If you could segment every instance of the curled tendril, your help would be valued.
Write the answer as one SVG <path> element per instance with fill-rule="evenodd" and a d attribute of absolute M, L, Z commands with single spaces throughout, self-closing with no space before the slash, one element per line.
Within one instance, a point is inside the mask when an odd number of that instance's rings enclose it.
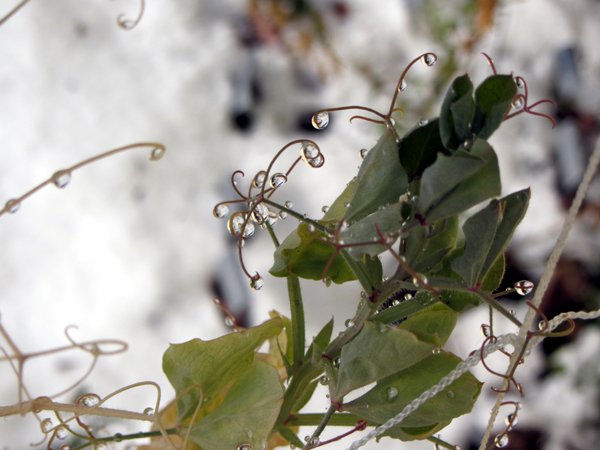
<path fill-rule="evenodd" d="M 230 205 L 241 204 L 246 206 L 245 211 L 235 211 L 228 220 L 228 227 L 230 232 L 237 240 L 238 258 L 243 272 L 250 281 L 251 286 L 257 289 L 261 289 L 263 282 L 259 273 L 252 274 L 247 268 L 244 262 L 243 253 L 244 239 L 253 235 L 254 222 L 261 226 L 269 226 L 279 217 L 269 209 L 266 205 L 272 206 L 287 213 L 298 215 L 290 209 L 269 200 L 282 185 L 286 183 L 290 175 L 303 159 L 310 167 L 317 168 L 321 167 L 325 161 L 324 155 L 316 142 L 308 139 L 298 139 L 285 144 L 273 157 L 265 170 L 260 170 L 253 176 L 246 193 L 239 187 L 238 178 L 246 175 L 241 169 L 233 172 L 230 179 L 231 185 L 235 193 L 240 198 L 223 201 L 213 207 L 213 213 L 216 217 L 223 218 L 228 214 Z M 296 157 L 284 172 L 277 172 L 272 174 L 275 165 L 284 152 L 297 144 L 301 144 L 301 156 Z M 309 219 L 301 218 L 301 220 L 313 222 Z M 310 148 L 310 153 L 306 150 Z"/>
<path fill-rule="evenodd" d="M 0 19 L 0 26 L 1 26 L 13 16 L 22 8 L 28 3 L 31 1 L 29 0 L 22 0 L 12 9 L 2 17 Z"/>
<path fill-rule="evenodd" d="M 73 172 L 81 168 L 118 153 L 134 149 L 151 149 L 150 160 L 155 161 L 159 160 L 163 157 L 166 150 L 164 145 L 156 142 L 141 142 L 119 147 L 97 155 L 79 162 L 69 167 L 57 171 L 51 176 L 20 196 L 7 201 L 4 206 L 0 211 L 0 216 L 6 213 L 14 213 L 19 209 L 22 202 L 46 186 L 52 184 L 60 188 L 64 188 L 69 183 Z"/>
<path fill-rule="evenodd" d="M 350 119 L 351 123 L 355 118 L 373 123 L 385 125 L 390 131 L 397 142 L 400 142 L 400 137 L 394 125 L 394 121 L 391 116 L 402 109 L 395 107 L 399 93 L 404 90 L 405 82 L 405 78 L 412 66 L 420 60 L 427 66 L 432 66 L 438 58 L 434 53 L 429 52 L 420 55 L 411 61 L 404 69 L 399 78 L 387 113 L 382 113 L 372 108 L 356 105 L 322 109 L 314 113 L 314 118 L 321 114 L 339 111 L 350 110 L 355 110 L 367 112 L 378 118 L 376 119 L 362 115 L 353 115 Z"/>
<path fill-rule="evenodd" d="M 519 105 L 519 110 L 508 114 L 504 118 L 505 121 L 522 113 L 526 113 L 545 118 L 551 122 L 552 128 L 556 127 L 556 122 L 554 118 L 547 114 L 537 112 L 532 110 L 534 108 L 542 104 L 548 103 L 556 107 L 556 103 L 552 100 L 548 99 L 542 99 L 530 105 L 528 95 L 528 88 L 526 80 L 520 76 L 515 76 L 514 79 L 516 84 L 519 89 L 523 88 L 523 93 L 518 93 L 513 100 L 513 105 Z M 497 71 L 494 63 L 491 57 L 484 52 L 482 54 L 486 59 L 491 68 L 494 75 L 497 75 Z"/>
<path fill-rule="evenodd" d="M 137 26 L 140 22 L 144 14 L 145 10 L 145 0 L 140 0 L 139 10 L 137 15 L 134 19 L 130 19 L 124 14 L 120 14 L 117 18 L 117 25 L 121 28 L 125 30 L 131 30 Z"/>
<path fill-rule="evenodd" d="M 500 373 L 490 368 L 488 364 L 485 361 L 484 354 L 485 356 L 485 347 L 489 344 L 495 344 L 497 341 L 497 337 L 492 335 L 486 338 L 483 342 L 479 351 L 480 360 L 483 366 L 487 371 L 493 375 L 497 376 L 509 382 L 506 389 L 502 389 L 494 387 L 490 388 L 495 392 L 499 393 L 503 392 L 504 393 L 509 391 L 511 387 L 511 383 L 513 385 L 522 397 L 524 396 L 521 384 L 517 382 L 514 376 L 514 369 L 505 374 Z M 511 355 L 505 351 L 501 349 L 499 349 L 502 353 L 510 357 Z M 523 361 L 519 358 L 519 363 Z"/>

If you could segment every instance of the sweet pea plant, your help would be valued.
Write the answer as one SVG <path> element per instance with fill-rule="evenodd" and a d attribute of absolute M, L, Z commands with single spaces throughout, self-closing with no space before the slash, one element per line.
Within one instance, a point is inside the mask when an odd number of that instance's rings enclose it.
<path fill-rule="evenodd" d="M 530 195 L 528 188 L 500 198 L 501 186 L 497 155 L 488 140 L 504 121 L 524 112 L 553 118 L 531 110 L 548 99 L 529 105 L 525 79 L 497 72 L 492 61 L 488 59 L 494 73 L 475 88 L 468 74 L 457 77 L 450 86 L 437 118 L 422 121 L 402 136 L 394 118 L 397 99 L 407 87 L 406 76 L 415 63 L 433 66 L 437 58 L 432 52 L 415 58 L 401 74 L 386 114 L 364 106 L 336 107 L 314 113 L 313 125 L 320 130 L 328 125 L 331 112 L 345 110 L 358 111 L 352 118 L 383 125 L 381 137 L 372 149 L 360 151 L 364 158 L 358 171 L 322 217 L 311 218 L 294 211 L 292 205 L 274 200 L 299 164 L 320 168 L 326 160 L 320 146 L 312 140 L 296 140 L 285 145 L 265 168 L 253 176 L 245 192 L 236 179 L 244 172 L 233 172 L 232 187 L 239 198 L 215 205 L 214 216 L 227 219 L 228 231 L 236 238 L 241 267 L 255 290 L 263 287 L 262 275 L 248 271 L 243 255 L 244 241 L 252 236 L 258 226 L 267 230 L 275 246 L 271 275 L 287 279 L 291 317 L 272 312 L 271 319 L 255 327 L 235 332 L 212 341 L 195 340 L 171 346 L 164 355 L 164 370 L 177 392 L 177 422 L 189 425 L 191 448 L 214 449 L 262 449 L 288 443 L 301 448 L 316 448 L 362 428 L 382 426 L 456 367 L 462 359 L 443 348 L 461 312 L 474 307 L 490 308 L 490 323 L 484 325 L 485 345 L 496 342 L 491 318 L 497 314 L 519 327 L 522 323 L 497 300 L 498 296 L 514 291 L 527 296 L 535 286 L 525 280 L 498 292 L 504 272 L 504 252 L 526 211 Z M 433 435 L 459 416 L 470 412 L 483 384 L 467 371 L 397 424 L 386 429 L 382 435 L 401 440 L 427 440 L 453 448 Z M 328 321 L 307 348 L 300 279 L 323 280 L 326 285 L 358 280 L 363 290 L 356 295 L 356 313 L 337 337 L 332 337 L 333 320 Z M 327 386 L 330 406 L 325 414 L 301 413 L 319 383 Z M 275 221 L 289 215 L 300 221 L 298 227 L 282 240 L 276 233 Z M 325 441 L 320 437 L 326 426 L 349 426 L 352 430 Z M 280 155 L 295 149 L 300 154 L 286 170 L 278 169 Z M 383 271 L 381 256 L 387 252 L 396 261 L 391 271 Z M 302 439 L 297 434 L 300 425 L 317 425 L 313 434 Z M 484 206 L 459 225 L 459 217 L 485 202 Z M 503 446 L 506 433 L 496 439 L 496 445 Z M 512 374 L 505 376 L 521 391 Z M 268 353 L 256 351 L 268 342 Z M 231 205 L 242 207 L 230 214 Z M 548 331 L 546 322 L 539 333 Z"/>

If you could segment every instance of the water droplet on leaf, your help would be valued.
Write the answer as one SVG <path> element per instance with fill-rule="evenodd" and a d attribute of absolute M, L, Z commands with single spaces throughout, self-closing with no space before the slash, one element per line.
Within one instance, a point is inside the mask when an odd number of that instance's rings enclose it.
<path fill-rule="evenodd" d="M 436 346 L 432 350 L 432 354 L 437 355 L 441 354 L 442 351 L 441 348 Z"/>
<path fill-rule="evenodd" d="M 70 183 L 71 179 L 71 174 L 69 171 L 65 170 L 60 170 L 53 174 L 51 178 L 52 178 L 52 181 L 56 187 L 60 188 L 64 188 L 65 187 Z"/>
<path fill-rule="evenodd" d="M 344 325 L 348 328 L 353 327 L 355 324 L 353 320 L 351 319 L 347 319 L 344 323 Z"/>
<path fill-rule="evenodd" d="M 410 293 L 406 293 L 404 296 L 404 300 L 409 300 L 413 298 L 413 295 Z"/>
<path fill-rule="evenodd" d="M 312 123 L 313 127 L 320 130 L 325 128 L 328 126 L 329 122 L 329 113 L 325 111 L 323 112 L 319 112 L 313 115 L 312 119 Z"/>
<path fill-rule="evenodd" d="M 398 393 L 399 393 L 397 388 L 393 386 L 391 386 L 386 389 L 386 399 L 388 402 L 392 402 L 393 401 L 398 397 Z"/>
<path fill-rule="evenodd" d="M 532 291 L 535 286 L 534 283 L 528 280 L 523 280 L 519 281 L 514 284 L 514 288 L 517 293 L 518 294 L 522 296 L 528 295 Z"/>
<path fill-rule="evenodd" d="M 213 209 L 213 216 L 217 218 L 222 218 L 226 217 L 229 212 L 229 207 L 225 204 L 217 204 Z"/>
<path fill-rule="evenodd" d="M 455 395 L 454 391 L 450 390 L 446 393 L 447 398 L 452 399 L 456 396 Z"/>
<path fill-rule="evenodd" d="M 236 448 L 236 450 L 253 450 L 253 448 L 250 444 L 246 443 L 241 443 L 243 444 L 239 444 Z"/>
<path fill-rule="evenodd" d="M 431 67 L 435 64 L 437 60 L 437 56 L 433 53 L 425 53 L 421 58 L 421 62 L 427 66 Z"/>
<path fill-rule="evenodd" d="M 329 206 L 325 205 L 323 206 L 322 206 L 321 210 L 324 214 L 328 212 L 329 208 Z"/>

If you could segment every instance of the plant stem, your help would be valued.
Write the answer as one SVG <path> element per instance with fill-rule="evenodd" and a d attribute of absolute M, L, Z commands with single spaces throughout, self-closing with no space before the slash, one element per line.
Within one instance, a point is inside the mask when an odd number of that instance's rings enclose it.
<path fill-rule="evenodd" d="M 320 424 L 323 420 L 324 414 L 316 413 L 304 413 L 302 414 L 296 414 L 291 417 L 288 422 L 288 425 L 295 426 L 312 426 Z M 339 413 L 331 416 L 328 422 L 328 425 L 333 426 L 354 426 L 361 418 L 355 415 L 346 413 Z"/>
<path fill-rule="evenodd" d="M 296 275 L 288 275 L 287 280 L 288 292 L 290 304 L 292 328 L 293 368 L 300 367 L 303 363 L 304 359 L 305 337 L 305 324 L 303 304 L 299 279 Z"/>
<path fill-rule="evenodd" d="M 331 234 L 331 230 L 326 227 L 320 223 L 312 219 L 308 218 L 301 214 L 297 212 L 267 198 L 263 198 L 262 202 L 266 204 L 274 207 L 289 214 L 291 216 L 303 222 L 313 225 L 315 229 L 327 234 Z"/>
<path fill-rule="evenodd" d="M 315 447 L 315 442 L 319 437 L 325 428 L 336 411 L 336 407 L 331 403 L 326 413 L 322 417 L 320 422 L 306 444 L 303 448 L 303 450 L 308 450 Z"/>
<path fill-rule="evenodd" d="M 81 450 L 86 448 L 95 443 L 110 442 L 120 442 L 130 440 L 140 439 L 152 437 L 157 437 L 162 436 L 161 431 L 151 431 L 147 432 L 141 432 L 116 436 L 116 435 L 99 438 L 95 438 L 93 442 L 88 442 L 80 446 L 72 448 L 72 450 Z M 177 434 L 181 431 L 177 428 L 164 429 L 165 433 L 171 435 Z"/>
<path fill-rule="evenodd" d="M 483 301 L 489 305 L 497 311 L 503 315 L 519 328 L 521 327 L 522 323 L 508 310 L 499 302 L 490 295 L 485 295 L 485 293 L 463 289 L 458 289 L 465 292 L 469 292 L 474 293 Z"/>

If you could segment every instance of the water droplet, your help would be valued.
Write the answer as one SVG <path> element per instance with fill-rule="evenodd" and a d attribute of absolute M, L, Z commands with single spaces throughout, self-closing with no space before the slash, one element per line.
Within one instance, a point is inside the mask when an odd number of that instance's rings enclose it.
<path fill-rule="evenodd" d="M 450 390 L 446 393 L 447 398 L 452 399 L 456 396 L 455 395 L 454 391 Z"/>
<path fill-rule="evenodd" d="M 154 415 L 154 408 L 151 407 L 147 407 L 143 410 L 143 414 L 150 416 Z"/>
<path fill-rule="evenodd" d="M 338 368 L 340 365 L 340 358 L 338 357 L 339 358 L 335 358 L 332 363 L 333 367 L 334 367 Z"/>
<path fill-rule="evenodd" d="M 286 208 L 291 209 L 293 208 L 293 202 L 289 201 L 286 201 L 284 205 L 285 205 Z"/>
<path fill-rule="evenodd" d="M 421 119 L 420 121 L 419 119 L 418 126 L 421 127 L 422 127 L 428 124 L 429 122 L 429 120 L 427 119 Z"/>
<path fill-rule="evenodd" d="M 323 112 L 319 112 L 313 115 L 312 120 L 312 124 L 314 128 L 319 129 L 323 129 L 327 127 L 329 123 L 329 113 L 325 111 Z"/>
<path fill-rule="evenodd" d="M 508 429 L 510 429 L 518 424 L 518 418 L 517 414 L 513 413 L 512 413 L 508 415 L 505 420 L 505 424 Z"/>
<path fill-rule="evenodd" d="M 388 332 L 390 329 L 390 328 L 387 324 L 383 323 L 380 323 L 378 329 L 379 327 L 379 332 L 383 334 Z"/>
<path fill-rule="evenodd" d="M 71 450 L 71 447 L 68 445 L 64 445 L 60 447 L 60 450 Z"/>
<path fill-rule="evenodd" d="M 163 147 L 155 147 L 151 152 L 150 160 L 154 161 L 159 160 L 163 157 L 165 152 L 165 148 Z"/>
<path fill-rule="evenodd" d="M 242 237 L 246 238 L 252 236 L 255 232 L 255 225 L 251 222 L 247 222 L 244 214 L 240 212 L 235 212 L 237 213 L 232 214 L 227 223 L 228 230 L 232 236 L 237 238 Z"/>
<path fill-rule="evenodd" d="M 213 209 L 213 216 L 217 218 L 224 218 L 229 212 L 229 207 L 225 204 L 217 204 Z"/>
<path fill-rule="evenodd" d="M 280 211 L 279 214 L 280 219 L 286 219 L 287 217 L 287 212 L 283 211 Z"/>
<path fill-rule="evenodd" d="M 353 320 L 351 319 L 347 319 L 344 323 L 344 325 L 348 328 L 353 327 L 355 324 Z"/>
<path fill-rule="evenodd" d="M 524 86 L 524 81 L 522 77 L 518 76 L 516 77 L 515 78 L 515 83 L 518 89 L 522 89 Z"/>
<path fill-rule="evenodd" d="M 47 419 L 43 419 L 40 424 L 41 431 L 44 433 L 49 433 L 53 428 L 53 423 L 51 419 L 49 418 L 45 418 Z"/>
<path fill-rule="evenodd" d="M 13 214 L 17 212 L 20 208 L 21 204 L 19 200 L 13 199 L 11 199 L 7 201 L 5 205 L 5 209 L 8 213 Z"/>
<path fill-rule="evenodd" d="M 266 177 L 266 173 L 264 170 L 260 170 L 255 176 L 252 183 L 255 188 L 261 189 L 264 185 Z"/>
<path fill-rule="evenodd" d="M 503 448 L 507 446 L 509 442 L 509 438 L 508 438 L 507 434 L 503 433 L 501 434 L 496 436 L 494 440 L 495 446 L 498 448 Z"/>
<path fill-rule="evenodd" d="M 69 434 L 67 430 L 64 426 L 60 426 L 56 428 L 54 432 L 57 439 L 58 438 L 60 440 L 64 440 L 68 435 Z"/>
<path fill-rule="evenodd" d="M 504 351 L 511 354 L 515 351 L 514 346 L 511 344 L 506 344 L 503 348 Z"/>
<path fill-rule="evenodd" d="M 396 306 L 400 304 L 402 302 L 398 299 L 394 299 L 392 302 L 392 306 Z"/>
<path fill-rule="evenodd" d="M 490 337 L 491 334 L 491 330 L 489 325 L 487 324 L 482 324 L 480 328 L 482 333 L 484 337 Z"/>
<path fill-rule="evenodd" d="M 516 97 L 512 104 L 513 108 L 517 110 L 519 110 L 524 106 L 524 102 L 523 97 L 519 95 L 519 96 Z"/>
<path fill-rule="evenodd" d="M 391 386 L 386 389 L 386 400 L 389 402 L 391 402 L 395 400 L 398 396 L 399 392 L 397 388 L 393 386 Z"/>
<path fill-rule="evenodd" d="M 329 206 L 325 205 L 323 206 L 322 206 L 321 210 L 325 215 L 328 212 L 329 208 Z"/>
<path fill-rule="evenodd" d="M 262 277 L 257 273 L 251 278 L 250 284 L 251 288 L 255 290 L 260 290 L 264 285 L 264 281 Z"/>
<path fill-rule="evenodd" d="M 404 300 L 409 300 L 413 298 L 413 295 L 410 293 L 406 293 L 404 296 Z"/>
<path fill-rule="evenodd" d="M 403 78 L 398 89 L 400 93 L 406 90 L 407 86 L 407 84 Z"/>
<path fill-rule="evenodd" d="M 70 172 L 66 170 L 60 170 L 58 171 L 52 175 L 52 181 L 56 187 L 60 188 L 64 188 L 65 187 L 70 183 L 71 179 L 71 172 Z"/>
<path fill-rule="evenodd" d="M 302 143 L 301 150 L 301 155 L 303 159 L 307 162 L 317 157 L 320 153 L 318 149 L 313 143 L 309 141 L 306 141 Z"/>
<path fill-rule="evenodd" d="M 463 146 L 465 149 L 469 149 L 472 145 L 472 141 L 468 139 L 467 139 L 463 142 Z"/>
<path fill-rule="evenodd" d="M 528 280 L 523 280 L 519 281 L 514 284 L 514 288 L 517 293 L 518 294 L 522 296 L 528 295 L 532 291 L 535 286 L 534 283 Z"/>
<path fill-rule="evenodd" d="M 309 160 L 308 159 L 308 163 L 311 167 L 315 168 L 319 168 L 323 166 L 325 161 L 324 157 L 320 152 L 316 157 Z"/>
<path fill-rule="evenodd" d="M 259 224 L 262 224 L 268 219 L 270 215 L 270 211 L 268 207 L 261 203 L 258 203 L 254 208 L 252 213 L 252 217 L 255 222 Z"/>
<path fill-rule="evenodd" d="M 420 287 L 427 285 L 428 281 L 428 280 L 426 276 L 421 274 L 418 274 L 412 278 L 412 281 L 415 286 Z"/>
<path fill-rule="evenodd" d="M 421 58 L 421 62 L 426 65 L 430 67 L 434 65 L 435 64 L 437 60 L 437 56 L 433 53 L 425 53 Z"/>
<path fill-rule="evenodd" d="M 310 223 L 307 226 L 307 230 L 311 233 L 315 232 L 316 228 L 315 228 L 314 224 Z"/>
<path fill-rule="evenodd" d="M 246 443 L 240 443 L 242 444 L 238 444 L 238 447 L 237 445 L 236 450 L 253 450 L 253 448 L 250 444 Z"/>
<path fill-rule="evenodd" d="M 275 173 L 270 179 L 270 184 L 272 188 L 278 188 L 283 185 L 287 180 L 287 176 L 282 173 Z"/>
<path fill-rule="evenodd" d="M 328 379 L 327 375 L 322 375 L 319 379 L 319 383 L 322 385 L 327 385 L 329 382 L 329 377 Z"/>
<path fill-rule="evenodd" d="M 344 220 L 343 219 L 339 226 L 339 230 L 340 232 L 344 232 L 347 231 L 348 227 L 348 222 Z"/>
<path fill-rule="evenodd" d="M 362 160 L 363 159 L 364 159 L 367 154 L 369 150 L 365 148 L 362 148 L 359 152 L 359 154 Z"/>
<path fill-rule="evenodd" d="M 230 328 L 234 327 L 235 323 L 235 320 L 231 317 L 227 316 L 224 320 L 225 325 Z"/>
<path fill-rule="evenodd" d="M 83 406 L 88 407 L 93 407 L 97 406 L 100 402 L 100 400 L 101 400 L 99 396 L 95 394 L 85 394 L 79 398 L 78 403 Z"/>
<path fill-rule="evenodd" d="M 437 346 L 432 349 L 432 354 L 437 355 L 441 354 L 442 351 L 440 347 Z"/>

